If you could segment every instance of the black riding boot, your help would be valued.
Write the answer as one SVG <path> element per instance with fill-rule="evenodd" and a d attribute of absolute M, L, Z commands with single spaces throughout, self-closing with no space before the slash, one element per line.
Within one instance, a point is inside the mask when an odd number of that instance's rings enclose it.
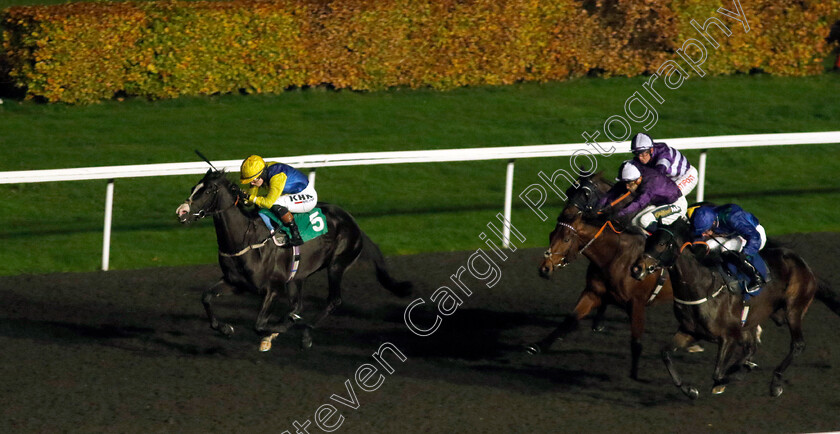
<path fill-rule="evenodd" d="M 762 276 L 752 264 L 746 259 L 744 259 L 740 267 L 741 271 L 752 279 L 749 283 L 749 287 L 752 288 L 762 286 L 765 282 Z"/>
<path fill-rule="evenodd" d="M 275 204 L 271 209 L 289 230 L 290 233 L 289 244 L 293 246 L 299 246 L 304 243 L 300 235 L 299 229 L 291 212 L 286 208 Z"/>

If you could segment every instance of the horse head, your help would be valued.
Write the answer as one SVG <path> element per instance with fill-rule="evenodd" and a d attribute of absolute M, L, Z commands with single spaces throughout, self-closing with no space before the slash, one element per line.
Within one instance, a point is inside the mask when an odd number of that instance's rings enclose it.
<path fill-rule="evenodd" d="M 555 269 L 564 267 L 574 260 L 582 250 L 582 242 L 579 232 L 588 219 L 596 217 L 596 207 L 599 200 L 611 186 L 599 173 L 594 175 L 580 177 L 577 183 L 569 187 L 566 191 L 566 205 L 558 217 L 555 228 L 549 236 L 549 248 L 545 253 L 539 268 L 540 275 L 545 278 L 549 278 Z"/>
<path fill-rule="evenodd" d="M 549 278 L 555 269 L 565 267 L 576 258 L 582 246 L 582 242 L 577 229 L 583 218 L 582 214 L 578 213 L 570 219 L 562 214 L 558 217 L 556 226 L 549 236 L 549 247 L 544 254 L 544 258 L 539 267 L 539 273 L 542 278 Z"/>
<path fill-rule="evenodd" d="M 176 216 L 182 224 L 188 224 L 208 216 L 220 213 L 236 205 L 236 192 L 240 188 L 228 180 L 224 171 L 208 170 L 202 179 L 192 188 L 190 196 L 176 210 Z"/>
<path fill-rule="evenodd" d="M 690 246 L 690 235 L 688 223 L 684 219 L 679 219 L 669 226 L 661 226 L 646 240 L 644 252 L 635 262 L 631 269 L 631 276 L 638 280 L 642 280 L 648 275 L 661 268 L 668 268 L 676 264 L 677 259 L 685 247 Z"/>

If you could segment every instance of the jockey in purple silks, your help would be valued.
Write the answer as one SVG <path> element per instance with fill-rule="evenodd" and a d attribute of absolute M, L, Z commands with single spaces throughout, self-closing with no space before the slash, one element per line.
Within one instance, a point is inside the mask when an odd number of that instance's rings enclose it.
<path fill-rule="evenodd" d="M 685 198 L 672 180 L 657 170 L 645 166 L 633 160 L 624 161 L 619 170 L 619 176 L 616 180 L 621 182 L 615 184 L 599 202 L 597 207 L 601 209 L 610 206 L 629 192 L 636 193 L 635 199 L 628 205 L 618 212 L 617 216 L 622 217 L 635 214 L 630 223 L 650 233 L 656 230 L 658 220 L 665 225 L 673 223 L 678 218 L 685 215 L 687 207 L 687 202 Z"/>
<path fill-rule="evenodd" d="M 697 171 L 680 152 L 664 143 L 654 143 L 649 135 L 638 133 L 632 138 L 631 147 L 635 160 L 648 167 L 656 169 L 674 181 L 683 196 L 687 196 L 698 184 L 698 175 Z"/>

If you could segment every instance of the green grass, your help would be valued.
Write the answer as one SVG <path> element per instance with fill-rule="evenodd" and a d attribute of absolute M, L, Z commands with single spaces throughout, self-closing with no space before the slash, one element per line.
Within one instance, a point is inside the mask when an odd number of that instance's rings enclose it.
<path fill-rule="evenodd" d="M 609 115 L 622 113 L 624 100 L 641 88 L 642 78 L 613 78 L 487 88 L 467 88 L 444 93 L 428 90 L 363 93 L 310 90 L 271 95 L 192 98 L 153 102 L 132 100 L 77 107 L 6 100 L 0 107 L 1 148 L 0 171 L 194 161 L 193 148 L 199 148 L 212 159 L 240 159 L 252 153 L 270 156 L 325 153 L 508 146 L 579 142 L 581 132 L 598 130 Z M 318 169 L 317 183 L 320 199 L 345 206 L 387 254 L 473 249 L 484 245 L 477 236 L 502 208 L 505 161 L 417 164 Z M 735 134 L 838 130 L 840 75 L 828 74 L 816 77 L 784 78 L 759 75 L 690 79 L 679 90 L 662 92 L 667 101 L 658 107 L 659 121 L 650 133 L 656 138 Z M 714 150 L 710 152 L 706 197 L 717 202 L 737 202 L 756 214 L 771 234 L 840 230 L 836 215 L 840 191 L 840 149 L 835 145 Z M 0 274 L 95 270 L 100 264 L 105 181 L 0 185 Z M 187 195 L 198 176 L 117 179 L 110 267 L 119 269 L 215 262 L 215 237 L 209 220 L 187 228 L 176 223 L 173 210 Z M 526 246 L 543 246 L 554 223 L 542 221 L 517 200 L 512 222 L 527 236 Z M 568 158 L 520 159 L 516 165 L 515 195 L 538 180 L 537 173 L 568 167 Z M 612 175 L 625 154 L 599 158 L 599 167 Z M 562 203 L 552 196 L 547 214 L 556 214 Z M 686 153 L 696 165 L 698 152 Z"/>

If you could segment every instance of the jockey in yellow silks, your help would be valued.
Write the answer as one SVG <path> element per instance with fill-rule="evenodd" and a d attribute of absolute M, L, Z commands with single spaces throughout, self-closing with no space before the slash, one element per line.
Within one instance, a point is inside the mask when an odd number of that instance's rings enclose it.
<path fill-rule="evenodd" d="M 240 173 L 240 180 L 242 184 L 250 184 L 251 186 L 247 193 L 249 201 L 262 208 L 270 209 L 290 231 L 290 244 L 294 246 L 303 244 L 298 227 L 291 213 L 303 213 L 311 211 L 317 203 L 317 193 L 305 174 L 288 165 L 275 162 L 266 162 L 259 155 L 251 155 L 242 162 Z M 265 196 L 259 196 L 260 187 L 265 187 L 269 190 Z"/>

